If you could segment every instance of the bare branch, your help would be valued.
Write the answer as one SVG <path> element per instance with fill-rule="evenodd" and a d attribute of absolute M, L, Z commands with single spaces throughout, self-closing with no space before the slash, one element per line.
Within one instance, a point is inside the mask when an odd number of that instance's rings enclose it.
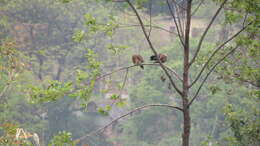
<path fill-rule="evenodd" d="M 151 27 L 152 28 L 161 30 L 169 33 L 176 34 L 176 35 L 178 34 L 174 32 L 166 29 L 162 27 L 154 25 L 150 24 L 152 25 L 143 25 L 146 27 Z M 140 27 L 140 25 L 138 24 L 121 24 L 121 26 L 118 26 L 122 28 L 123 27 Z"/>
<path fill-rule="evenodd" d="M 177 80 L 178 78 L 182 83 L 183 80 L 177 73 L 176 71 L 165 65 L 164 65 L 167 69 L 168 70 L 173 73 L 176 78 L 177 76 Z"/>
<path fill-rule="evenodd" d="M 141 28 L 149 45 L 151 49 L 154 54 L 154 55 L 158 56 L 158 54 L 153 45 L 146 31 L 142 20 L 139 14 L 136 9 L 130 1 L 131 0 L 126 0 L 126 1 L 128 4 L 132 9 L 134 13 L 135 13 L 138 20 L 141 26 Z M 167 68 L 163 65 L 161 61 L 159 59 L 159 63 L 161 67 L 169 79 L 175 90 L 181 95 L 182 95 L 182 92 L 178 88 L 174 82 L 171 76 L 167 70 Z"/>
<path fill-rule="evenodd" d="M 238 46 L 237 46 L 234 48 L 223 57 L 213 66 L 207 74 L 206 76 L 200 85 L 197 91 L 192 99 L 189 104 L 189 107 L 193 102 L 196 98 L 197 98 L 200 91 L 206 81 L 210 74 L 214 71 L 217 66 L 218 65 L 224 60 L 238 48 Z"/>
<path fill-rule="evenodd" d="M 249 13 L 246 13 L 244 17 L 244 18 L 242 26 L 244 27 L 245 25 L 245 23 L 247 19 Z"/>
<path fill-rule="evenodd" d="M 114 2 L 125 2 L 125 0 L 111 0 Z"/>
<path fill-rule="evenodd" d="M 99 79 L 105 78 L 105 77 L 115 73 L 118 72 L 129 69 L 129 68 L 136 67 L 140 67 L 140 65 L 132 65 L 130 66 L 124 67 L 117 69 L 113 71 L 100 76 L 97 78 L 95 79 L 97 80 L 101 80 Z M 181 77 L 177 74 L 177 72 L 169 67 L 168 67 L 164 65 L 165 68 L 174 74 L 175 77 L 181 81 L 182 81 Z M 151 64 L 141 64 L 144 65 L 148 65 L 161 66 L 158 64 L 153 63 Z"/>
<path fill-rule="evenodd" d="M 116 118 L 109 123 L 102 127 L 92 132 L 87 135 L 81 137 L 74 141 L 78 142 L 77 143 L 84 139 L 93 135 L 94 134 L 101 132 L 103 130 L 104 130 L 110 126 L 115 122 L 116 122 L 121 119 L 129 115 L 130 115 L 135 112 L 145 109 L 149 107 L 165 107 L 178 110 L 181 111 L 183 110 L 179 107 L 174 106 L 167 104 L 149 104 L 147 105 L 143 105 L 145 106 L 138 107 L 130 111 L 125 114 L 122 115 L 117 118 Z"/>
<path fill-rule="evenodd" d="M 210 22 L 203 33 L 200 39 L 195 53 L 192 59 L 189 64 L 190 67 L 193 63 L 194 63 L 196 58 L 197 58 L 198 53 L 199 53 L 204 39 L 207 33 L 211 27 L 214 21 L 224 6 L 224 4 L 229 0 L 224 0 L 222 4 L 221 4 L 219 8 L 216 12 L 214 16 L 212 18 Z"/>
<path fill-rule="evenodd" d="M 152 26 L 152 3 L 150 0 L 149 7 L 149 14 L 150 12 L 149 21 L 149 31 L 148 38 L 150 38 L 151 33 L 152 29 L 151 24 Z"/>
<path fill-rule="evenodd" d="M 195 14 L 199 9 L 201 5 L 202 5 L 205 0 L 201 0 L 201 2 L 199 4 L 194 10 L 191 14 L 192 16 L 195 15 Z"/>
<path fill-rule="evenodd" d="M 178 3 L 174 0 L 171 1 L 177 6 L 183 9 L 184 10 L 185 10 L 187 9 L 183 7 Z"/>
<path fill-rule="evenodd" d="M 260 88 L 260 85 L 256 83 L 253 82 L 255 81 L 247 80 L 242 78 L 238 78 L 238 80 L 240 80 L 242 82 L 247 83 L 255 87 Z M 236 78 L 235 76 L 234 78 Z"/>
<path fill-rule="evenodd" d="M 124 79 L 122 87 L 121 87 L 119 96 L 121 96 L 123 91 L 126 84 L 127 79 L 128 75 L 128 69 L 126 69 L 126 73 Z"/>
<path fill-rule="evenodd" d="M 174 14 L 171 6 L 168 0 L 166 0 L 167 2 L 168 7 L 171 14 L 173 18 L 177 31 L 178 36 L 180 41 L 184 48 L 183 36 L 181 34 L 180 29 L 177 23 L 177 21 Z"/>
<path fill-rule="evenodd" d="M 178 12 L 176 10 L 176 14 L 179 14 L 177 16 L 177 20 L 179 21 L 177 21 L 180 27 L 180 32 L 183 37 L 184 35 L 184 31 L 185 27 L 184 20 L 180 19 L 185 17 L 182 16 L 184 15 L 180 16 L 182 14 L 179 9 L 180 8 L 177 8 Z M 181 22 L 181 20 L 182 20 L 182 21 Z"/>
<path fill-rule="evenodd" d="M 168 0 L 167 0 L 167 4 L 171 13 L 172 16 L 178 24 L 178 26 L 180 33 L 180 37 L 181 35 L 183 39 L 184 33 L 184 24 L 182 24 L 181 19 L 181 18 L 185 18 L 184 17 L 179 15 L 182 14 L 182 11 L 186 11 L 187 9 L 183 7 L 178 3 L 174 0 L 172 0 L 172 1 L 174 5 L 174 11 L 172 8 Z M 175 15 L 176 13 L 176 17 Z"/>
<path fill-rule="evenodd" d="M 204 65 L 199 73 L 195 79 L 191 84 L 189 87 L 192 87 L 198 80 L 201 76 L 204 71 L 208 65 L 209 63 L 212 59 L 217 53 L 217 52 L 223 48 L 224 46 L 235 38 L 242 32 L 251 24 L 252 24 L 252 22 L 242 28 L 241 30 L 236 33 L 226 41 L 224 42 L 219 46 L 215 49 L 213 50 L 215 50 Z"/>

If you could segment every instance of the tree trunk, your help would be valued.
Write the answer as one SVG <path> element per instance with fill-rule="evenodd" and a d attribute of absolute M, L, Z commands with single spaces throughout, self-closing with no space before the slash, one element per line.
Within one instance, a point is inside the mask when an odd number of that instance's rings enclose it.
<path fill-rule="evenodd" d="M 189 46 L 189 42 L 190 36 L 189 38 L 190 33 L 191 19 L 191 10 L 192 0 L 188 0 L 187 2 L 186 13 L 186 23 L 184 45 L 184 59 L 183 78 L 183 91 L 182 95 L 183 107 L 183 129 L 182 142 L 182 146 L 189 146 L 189 142 L 191 123 L 189 107 L 188 92 L 189 94 L 189 50 L 190 50 Z"/>
<path fill-rule="evenodd" d="M 182 123 L 184 124 L 183 127 L 182 144 L 182 146 L 189 146 L 189 144 L 190 131 L 191 125 L 190 112 L 189 108 L 184 108 L 183 113 L 184 122 Z"/>

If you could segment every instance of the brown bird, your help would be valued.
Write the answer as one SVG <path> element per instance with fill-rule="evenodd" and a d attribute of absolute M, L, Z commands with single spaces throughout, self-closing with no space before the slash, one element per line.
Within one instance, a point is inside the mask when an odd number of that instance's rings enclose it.
<path fill-rule="evenodd" d="M 154 63 L 159 63 L 159 61 L 160 59 L 161 63 L 165 63 L 167 60 L 167 55 L 160 53 L 159 52 L 158 57 L 154 55 L 150 57 L 150 60 L 155 61 Z M 158 58 L 159 58 L 159 59 L 158 59 Z"/>
<path fill-rule="evenodd" d="M 142 56 L 138 54 L 136 54 L 132 56 L 132 61 L 134 65 L 140 65 L 141 68 L 144 69 L 144 67 L 145 66 L 141 65 L 144 61 Z"/>

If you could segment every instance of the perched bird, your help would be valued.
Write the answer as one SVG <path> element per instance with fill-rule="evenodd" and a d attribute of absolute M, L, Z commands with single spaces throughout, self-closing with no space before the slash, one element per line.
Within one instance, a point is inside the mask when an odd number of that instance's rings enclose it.
<path fill-rule="evenodd" d="M 165 63 L 167 60 L 167 55 L 159 53 L 158 56 L 153 55 L 153 56 L 150 57 L 150 60 L 155 61 L 154 63 L 159 63 L 159 61 L 160 59 L 161 63 Z M 159 58 L 159 59 L 158 59 L 158 58 Z"/>
<path fill-rule="evenodd" d="M 132 56 L 132 61 L 134 65 L 140 65 L 141 68 L 144 69 L 144 67 L 145 66 L 141 65 L 144 61 L 142 56 L 138 54 L 136 54 Z"/>

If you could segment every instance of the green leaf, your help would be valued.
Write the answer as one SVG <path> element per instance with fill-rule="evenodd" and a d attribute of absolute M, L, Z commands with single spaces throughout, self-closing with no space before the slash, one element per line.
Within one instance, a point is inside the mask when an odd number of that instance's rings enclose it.
<path fill-rule="evenodd" d="M 105 109 L 107 112 L 111 110 L 113 108 L 109 105 L 107 105 L 106 104 Z"/>
<path fill-rule="evenodd" d="M 81 30 L 77 30 L 72 37 L 73 41 L 77 42 L 81 42 L 85 36 L 85 31 Z"/>
<path fill-rule="evenodd" d="M 69 3 L 74 0 L 59 0 L 60 2 L 65 3 Z"/>
<path fill-rule="evenodd" d="M 120 96 L 115 94 L 112 94 L 110 97 L 111 100 L 116 100 L 120 98 Z"/>
<path fill-rule="evenodd" d="M 104 108 L 99 107 L 98 110 L 99 113 L 106 116 L 108 115 L 108 112 L 103 109 Z"/>
<path fill-rule="evenodd" d="M 127 105 L 127 101 L 126 100 L 122 100 L 118 102 L 117 101 L 116 106 L 121 107 L 123 107 Z"/>

